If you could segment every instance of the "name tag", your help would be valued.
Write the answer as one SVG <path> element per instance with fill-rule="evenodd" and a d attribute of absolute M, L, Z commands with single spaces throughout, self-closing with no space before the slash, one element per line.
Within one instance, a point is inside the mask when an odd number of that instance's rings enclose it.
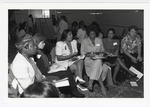
<path fill-rule="evenodd" d="M 95 44 L 95 46 L 100 46 L 100 44 Z"/>
<path fill-rule="evenodd" d="M 113 44 L 114 46 L 117 45 L 117 42 L 114 42 Z"/>
<path fill-rule="evenodd" d="M 38 59 L 42 56 L 38 54 L 37 57 Z"/>

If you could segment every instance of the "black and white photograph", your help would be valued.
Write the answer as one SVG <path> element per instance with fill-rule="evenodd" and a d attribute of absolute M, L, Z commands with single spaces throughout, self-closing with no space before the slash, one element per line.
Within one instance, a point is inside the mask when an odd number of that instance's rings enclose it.
<path fill-rule="evenodd" d="M 10 90 L 14 89 L 19 92 L 10 92 L 8 97 L 12 97 L 18 93 L 21 97 L 61 97 L 61 95 L 68 98 L 77 97 L 81 98 L 85 97 L 90 98 L 102 98 L 106 97 L 111 98 L 143 98 L 143 79 L 144 75 L 143 68 L 143 30 L 143 18 L 144 10 L 69 10 L 60 10 L 42 9 L 40 10 L 8 10 L 9 18 L 8 22 L 9 27 L 8 29 L 9 35 L 8 56 L 9 74 L 10 78 L 9 82 Z"/>
<path fill-rule="evenodd" d="M 144 46 L 146 40 L 145 38 L 147 29 L 145 17 L 147 13 L 147 5 L 143 3 L 139 4 L 134 4 L 130 3 L 126 4 L 104 3 L 105 6 L 100 3 L 88 3 L 84 5 L 84 3 L 59 3 L 57 7 L 57 3 L 52 4 L 51 2 L 48 8 L 48 4 L 32 3 L 28 5 L 28 2 L 24 5 L 22 2 L 22 7 L 16 3 L 16 8 L 14 4 L 9 3 L 5 5 L 4 13 L 7 18 L 5 19 L 7 23 L 4 31 L 7 36 L 4 40 L 7 40 L 6 53 L 7 61 L 4 61 L 7 67 L 7 71 L 5 73 L 7 78 L 3 77 L 6 82 L 4 86 L 6 86 L 5 99 L 11 100 L 16 99 L 22 100 L 30 98 L 34 99 L 37 98 L 42 98 L 42 102 L 46 98 L 57 99 L 55 98 L 68 99 L 89 99 L 95 98 L 96 100 L 115 99 L 143 99 L 147 98 L 145 86 L 147 83 L 145 72 L 148 76 L 145 69 L 145 55 Z"/>

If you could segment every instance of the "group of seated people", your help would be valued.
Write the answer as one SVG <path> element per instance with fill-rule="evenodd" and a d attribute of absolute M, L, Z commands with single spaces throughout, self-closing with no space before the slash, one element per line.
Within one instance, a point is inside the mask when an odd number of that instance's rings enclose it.
<path fill-rule="evenodd" d="M 137 63 L 142 61 L 141 48 L 141 41 L 140 37 L 137 33 L 137 28 L 134 26 L 129 27 L 128 32 L 123 38 L 120 43 L 118 40 L 114 39 L 115 33 L 115 29 L 109 29 L 107 33 L 107 38 L 97 37 L 98 33 L 94 26 L 88 27 L 86 32 L 87 36 L 78 42 L 78 40 L 73 39 L 73 35 L 71 30 L 67 29 L 63 31 L 60 41 L 57 41 L 56 45 L 54 49 L 55 56 L 54 61 L 50 60 L 44 52 L 43 49 L 45 45 L 45 37 L 39 33 L 33 35 L 26 33 L 20 38 L 18 38 L 16 45 L 18 52 L 13 61 L 11 65 L 11 71 L 14 76 L 14 78 L 11 84 L 13 88 L 18 89 L 20 97 L 29 98 L 34 98 L 39 97 L 37 98 L 52 97 L 61 97 L 60 93 L 64 92 L 58 89 L 52 81 L 63 79 L 67 77 L 69 82 L 70 88 L 66 88 L 71 96 L 69 97 L 77 97 L 81 98 L 86 96 L 78 90 L 78 84 L 83 85 L 81 86 L 87 87 L 84 85 L 87 81 L 83 80 L 83 74 L 84 70 L 89 79 L 87 88 L 90 92 L 94 92 L 93 85 L 93 81 L 98 81 L 99 85 L 100 85 L 102 94 L 106 97 L 107 95 L 106 88 L 103 82 L 107 80 L 108 87 L 109 86 L 119 85 L 119 82 L 117 82 L 116 77 L 121 67 L 129 74 L 131 78 L 135 78 L 137 75 L 130 71 L 129 68 L 132 66 L 137 65 Z M 53 72 L 52 67 L 56 66 L 57 65 L 56 69 L 63 66 L 64 70 L 60 70 Z M 111 67 L 114 67 L 114 71 L 112 71 Z"/>

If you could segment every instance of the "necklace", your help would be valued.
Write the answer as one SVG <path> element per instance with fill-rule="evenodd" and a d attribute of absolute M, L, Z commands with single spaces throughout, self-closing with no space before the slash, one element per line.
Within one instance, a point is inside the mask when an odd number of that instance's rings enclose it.
<path fill-rule="evenodd" d="M 90 38 L 91 43 L 95 46 L 95 39 L 92 39 Z"/>
<path fill-rule="evenodd" d="M 67 45 L 70 51 L 71 54 L 72 52 L 72 47 L 71 42 L 66 42 Z"/>

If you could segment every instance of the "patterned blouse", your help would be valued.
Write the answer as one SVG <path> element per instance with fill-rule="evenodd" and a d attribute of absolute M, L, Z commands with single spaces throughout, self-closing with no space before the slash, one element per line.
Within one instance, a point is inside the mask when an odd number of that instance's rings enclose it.
<path fill-rule="evenodd" d="M 122 48 L 121 52 L 123 52 L 123 50 L 125 50 L 130 53 L 135 54 L 133 53 L 137 53 L 138 49 L 137 48 L 140 44 L 141 46 L 141 39 L 139 35 L 137 34 L 135 38 L 132 37 L 128 34 L 122 39 L 121 44 L 121 48 Z"/>

